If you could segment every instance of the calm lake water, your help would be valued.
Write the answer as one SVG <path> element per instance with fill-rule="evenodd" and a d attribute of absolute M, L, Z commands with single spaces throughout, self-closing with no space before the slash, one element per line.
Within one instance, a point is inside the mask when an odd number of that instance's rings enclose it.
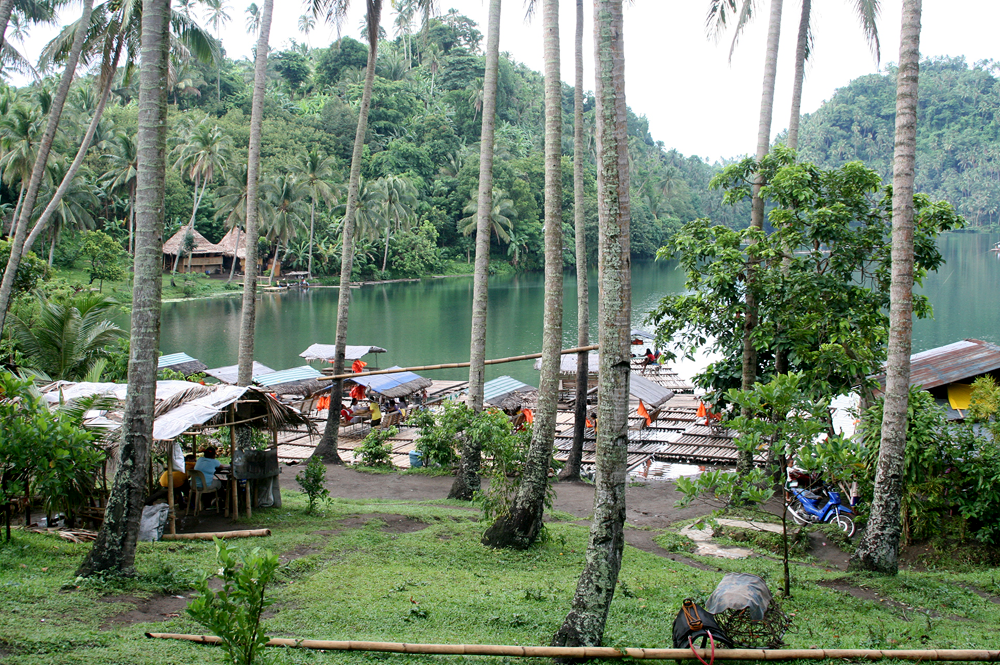
<path fill-rule="evenodd" d="M 389 352 L 375 356 L 379 367 L 419 365 L 468 361 L 471 326 L 472 277 L 451 277 L 414 282 L 366 286 L 353 290 L 347 343 L 380 346 Z M 914 322 L 914 352 L 972 337 L 1000 344 L 1000 260 L 989 250 L 1000 236 L 983 234 L 950 234 L 939 241 L 947 262 L 940 272 L 927 278 L 923 292 L 932 298 L 935 319 Z M 257 308 L 256 359 L 276 370 L 305 364 L 298 355 L 314 342 L 334 343 L 338 289 L 312 289 L 262 295 Z M 239 296 L 163 304 L 161 347 L 162 353 L 186 352 L 213 367 L 236 363 L 241 302 Z M 486 357 L 493 358 L 540 352 L 541 346 L 543 298 L 543 274 L 537 273 L 490 279 Z M 683 290 L 683 275 L 673 262 L 636 261 L 633 265 L 632 325 L 643 328 L 642 321 L 663 295 Z M 576 279 L 572 273 L 564 275 L 564 348 L 576 346 Z M 536 386 L 538 377 L 529 361 L 487 367 L 487 380 L 506 374 Z M 596 340 L 597 287 L 595 270 L 590 275 L 591 337 Z M 424 372 L 429 378 L 468 379 L 467 369 Z M 677 366 L 682 376 L 691 376 L 696 365 L 688 363 Z"/>

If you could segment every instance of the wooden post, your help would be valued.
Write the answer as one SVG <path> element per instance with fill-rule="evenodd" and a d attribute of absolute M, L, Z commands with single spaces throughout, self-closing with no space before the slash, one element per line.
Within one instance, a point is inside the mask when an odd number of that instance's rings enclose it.
<path fill-rule="evenodd" d="M 247 478 L 245 488 L 246 510 L 246 514 L 248 518 L 252 517 L 251 496 L 251 480 Z"/>
<path fill-rule="evenodd" d="M 170 526 L 170 534 L 176 534 L 176 517 L 174 487 L 173 464 L 173 448 L 175 444 L 171 441 L 167 456 L 167 485 L 168 511 Z"/>
<path fill-rule="evenodd" d="M 232 458 L 236 448 L 236 435 L 235 431 L 236 413 L 236 409 L 235 405 L 230 405 L 230 411 L 231 421 L 229 426 L 230 438 L 230 457 Z"/>

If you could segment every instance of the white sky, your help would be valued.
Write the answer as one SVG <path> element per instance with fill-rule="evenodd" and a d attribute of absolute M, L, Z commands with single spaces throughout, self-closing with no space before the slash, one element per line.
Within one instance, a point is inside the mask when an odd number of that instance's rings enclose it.
<path fill-rule="evenodd" d="M 717 44 L 705 37 L 704 22 L 707 0 L 635 0 L 625 11 L 626 71 L 626 100 L 635 113 L 648 116 L 652 137 L 687 155 L 697 154 L 712 161 L 753 152 L 755 148 L 762 78 L 767 12 L 762 13 L 740 41 L 731 66 L 728 62 L 729 37 Z M 879 70 L 851 11 L 852 0 L 826 0 L 813 2 L 816 45 L 807 68 L 802 110 L 809 113 L 853 78 Z M 994 57 L 995 29 L 1000 23 L 1000 3 L 996 0 L 965 0 L 959 3 L 936 0 L 924 0 L 921 53 L 932 56 L 965 56 L 969 63 Z M 501 50 L 540 72 L 543 64 L 540 15 L 530 24 L 525 24 L 523 2 L 507 0 L 501 26 Z M 788 126 L 795 40 L 800 8 L 799 2 L 785 1 L 772 135 Z M 901 0 L 883 0 L 879 29 L 883 64 L 898 61 Z M 302 3 L 276 0 L 270 41 L 279 49 L 291 39 L 306 41 L 297 31 L 297 20 L 304 10 Z M 250 2 L 230 0 L 232 20 L 221 35 L 230 58 L 249 56 L 254 40 L 245 33 L 245 8 Z M 563 79 L 572 84 L 576 0 L 560 0 L 561 10 Z M 441 11 L 454 7 L 480 24 L 485 44 L 487 4 L 484 0 L 440 0 Z M 585 1 L 585 87 L 593 89 L 593 44 L 592 1 Z M 26 55 L 33 58 L 56 30 L 36 28 L 25 46 Z M 355 0 L 343 32 L 357 38 L 365 1 Z M 327 45 L 336 35 L 332 28 L 317 26 L 307 41 L 314 47 Z M 382 24 L 391 36 L 393 15 L 387 0 Z"/>

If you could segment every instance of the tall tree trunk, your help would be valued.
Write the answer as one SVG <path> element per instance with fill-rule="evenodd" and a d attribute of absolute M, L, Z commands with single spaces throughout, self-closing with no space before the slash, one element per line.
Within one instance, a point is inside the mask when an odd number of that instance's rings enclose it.
<path fill-rule="evenodd" d="M 45 172 L 48 158 L 60 120 L 62 111 L 74 76 L 86 35 L 86 29 L 81 29 L 76 32 L 56 94 L 51 104 L 46 128 L 39 144 L 30 179 L 21 204 L 21 209 L 16 219 L 10 254 L 0 288 L 0 334 L 3 331 L 17 269 L 24 251 L 27 229 Z M 84 0 L 82 13 L 79 21 L 80 27 L 89 25 L 94 0 Z"/>
<path fill-rule="evenodd" d="M 0 0 L 0 50 L 3 50 L 5 30 L 8 25 L 14 2 L 13 0 Z"/>
<path fill-rule="evenodd" d="M 589 346 L 589 288 L 586 249 L 583 170 L 585 158 L 583 136 L 583 51 L 584 16 L 583 0 L 576 0 L 575 64 L 574 115 L 574 203 L 575 249 L 578 304 L 578 347 Z M 560 476 L 561 480 L 579 480 L 580 474 L 587 412 L 588 368 L 589 352 L 581 352 L 577 357 L 576 397 L 574 413 L 574 439 L 566 464 Z"/>
<path fill-rule="evenodd" d="M 94 545 L 76 574 L 86 576 L 100 572 L 129 573 L 133 570 L 138 527 L 146 494 L 152 438 L 160 318 L 162 275 L 161 271 L 165 193 L 167 114 L 166 86 L 169 43 L 169 0 L 144 0 L 141 45 L 140 91 L 137 142 L 138 147 L 137 186 L 137 235 L 131 323 L 131 347 L 128 376 L 128 389 L 119 450 L 120 462 L 102 526 Z"/>
<path fill-rule="evenodd" d="M 555 646 L 600 646 L 621 565 L 624 543 L 628 401 L 630 370 L 631 293 L 629 236 L 630 214 L 627 125 L 624 73 L 624 53 L 622 0 L 597 0 L 595 4 L 596 106 L 596 126 L 598 159 L 599 277 L 600 288 L 599 325 L 600 360 L 598 398 L 599 406 L 594 513 L 584 567 L 575 592 L 571 610 L 552 642 Z"/>
<path fill-rule="evenodd" d="M 136 186 L 134 180 L 129 187 L 129 215 L 128 238 L 128 254 L 134 255 L 133 237 L 135 221 L 135 201 L 136 193 L 135 188 Z"/>
<path fill-rule="evenodd" d="M 490 0 L 484 83 L 484 95 L 481 133 L 476 238 L 476 253 L 474 273 L 470 352 L 469 391 L 469 406 L 478 413 L 483 409 L 485 375 L 485 349 L 488 303 L 488 284 L 491 216 L 492 209 L 493 169 L 495 132 L 496 94 L 498 75 L 501 0 Z M 481 487 L 480 471 L 481 451 L 479 444 L 468 440 L 464 443 L 458 472 L 447 498 L 469 500 Z"/>
<path fill-rule="evenodd" d="M 57 229 L 53 227 L 50 240 L 50 246 L 48 256 L 48 263 L 49 267 L 52 267 L 54 262 L 54 249 L 56 245 L 57 239 Z"/>
<path fill-rule="evenodd" d="M 261 23 L 256 48 L 255 72 L 248 154 L 246 211 L 246 245 L 244 265 L 244 283 L 238 356 L 238 385 L 247 386 L 251 384 L 254 347 L 256 292 L 258 273 L 257 259 L 258 255 L 257 240 L 259 232 L 258 196 L 263 107 L 266 82 L 267 52 L 274 0 L 264 0 L 261 10 Z M 250 430 L 239 428 L 240 446 L 248 437 Z"/>
<path fill-rule="evenodd" d="M 368 0 L 368 30 L 369 50 L 364 88 L 358 115 L 358 122 L 353 150 L 342 238 L 342 256 L 338 304 L 334 374 L 344 373 L 348 317 L 351 294 L 350 284 L 353 267 L 355 222 L 358 205 L 363 149 L 372 94 L 377 58 L 378 30 L 382 6 L 382 0 Z M 323 435 L 313 454 L 327 463 L 342 464 L 338 451 L 339 421 L 342 404 L 343 379 L 333 382 L 331 398 L 326 427 Z"/>
<path fill-rule="evenodd" d="M 313 255 L 314 226 L 315 212 L 315 199 L 311 200 L 308 250 L 307 279 L 312 279 Z"/>
<path fill-rule="evenodd" d="M 227 283 L 231 283 L 234 275 L 236 265 L 238 261 L 238 247 L 240 239 L 240 229 L 238 221 L 235 226 L 236 232 L 234 250 L 234 254 L 233 259 L 231 264 L 230 273 Z"/>
<path fill-rule="evenodd" d="M 17 220 L 19 218 L 27 184 L 22 179 L 18 197 L 13 214 L 10 221 L 8 236 L 13 238 Z"/>
<path fill-rule="evenodd" d="M 762 94 L 759 121 L 756 158 L 759 163 L 769 152 L 777 62 L 783 0 L 771 0 Z M 758 322 L 758 307 L 756 299 L 756 263 L 751 259 L 747 266 L 746 291 L 746 313 L 743 326 L 742 391 L 750 390 L 756 380 L 757 362 L 757 351 L 753 345 L 752 334 Z M 752 193 L 751 227 L 762 231 L 764 220 L 764 202 L 760 195 L 762 177 L 759 173 L 755 177 Z M 752 452 L 740 451 L 737 462 L 738 473 L 747 474 L 753 465 Z"/>
<path fill-rule="evenodd" d="M 110 66 L 103 68 L 102 73 L 102 93 L 92 119 L 86 131 L 72 163 L 66 172 L 55 193 L 37 221 L 26 239 L 23 251 L 26 252 L 30 250 L 40 233 L 44 231 L 76 176 L 90 147 L 108 100 L 124 42 L 125 36 L 123 31 L 117 36 L 114 55 Z M 130 188 L 130 215 L 134 204 L 134 183 Z M 132 230 L 130 225 L 129 234 L 129 250 L 131 254 Z"/>
<path fill-rule="evenodd" d="M 919 46 L 922 0 L 903 0 L 901 41 L 898 73 L 894 156 L 890 307 L 890 331 L 887 364 L 887 377 L 879 453 L 871 515 L 863 537 L 850 562 L 851 568 L 895 575 L 898 571 L 898 550 L 901 531 L 902 475 L 905 457 L 912 329 L 913 245 L 914 219 L 913 201 L 919 69 Z"/>
<path fill-rule="evenodd" d="M 542 0 L 545 67 L 545 190 L 544 205 L 545 227 L 545 268 L 544 313 L 541 368 L 537 406 L 528 454 L 520 483 L 509 512 L 500 516 L 486 532 L 482 540 L 485 545 L 497 548 L 526 549 L 533 544 L 541 530 L 545 496 L 548 486 L 548 472 L 552 460 L 562 342 L 563 269 L 562 242 L 562 93 L 560 73 L 559 30 L 559 0 Z"/>
<path fill-rule="evenodd" d="M 383 261 L 381 270 L 383 274 L 386 269 L 390 235 L 390 229 L 388 223 L 387 224 L 385 241 L 384 250 Z"/>
<path fill-rule="evenodd" d="M 808 51 L 809 29 L 811 10 L 811 0 L 802 0 L 802 6 L 796 46 L 794 78 L 793 87 L 792 102 L 786 146 L 793 150 L 797 150 L 801 110 L 801 102 L 804 78 L 805 63 Z"/>

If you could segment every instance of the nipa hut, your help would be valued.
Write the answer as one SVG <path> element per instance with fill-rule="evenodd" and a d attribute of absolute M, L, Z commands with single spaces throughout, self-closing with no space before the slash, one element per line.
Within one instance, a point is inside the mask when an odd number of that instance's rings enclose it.
<path fill-rule="evenodd" d="M 483 387 L 484 395 L 484 404 L 498 407 L 506 411 L 517 411 L 523 408 L 533 408 L 537 401 L 537 388 L 516 380 L 509 376 L 502 376 L 486 382 Z"/>
<path fill-rule="evenodd" d="M 205 374 L 214 378 L 222 383 L 234 385 L 238 382 L 238 365 L 231 365 L 222 367 L 204 370 Z M 253 361 L 252 370 L 252 380 L 262 376 L 274 373 L 274 370 L 256 361 Z"/>
<path fill-rule="evenodd" d="M 255 377 L 254 381 L 268 391 L 286 399 L 291 398 L 305 398 L 329 387 L 329 383 L 317 380 L 323 373 L 308 365 L 297 367 Z"/>
<path fill-rule="evenodd" d="M 433 385 L 433 381 L 412 372 L 402 371 L 390 374 L 379 374 L 371 376 L 359 375 L 346 380 L 366 387 L 370 391 L 379 395 L 390 398 L 406 397 Z M 398 365 L 387 369 L 401 369 Z"/>
<path fill-rule="evenodd" d="M 192 227 L 184 226 L 163 244 L 164 270 L 173 270 L 174 264 L 180 259 L 176 272 L 183 272 L 220 274 L 223 269 L 223 249 L 209 241 Z M 189 253 L 182 251 L 184 238 L 190 229 L 195 241 L 194 249 Z"/>
<path fill-rule="evenodd" d="M 240 229 L 234 226 L 220 241 L 217 246 L 222 251 L 223 261 L 223 270 L 227 272 L 231 270 L 233 261 L 238 261 L 234 272 L 242 273 L 245 269 L 243 265 L 246 257 L 246 234 Z"/>

